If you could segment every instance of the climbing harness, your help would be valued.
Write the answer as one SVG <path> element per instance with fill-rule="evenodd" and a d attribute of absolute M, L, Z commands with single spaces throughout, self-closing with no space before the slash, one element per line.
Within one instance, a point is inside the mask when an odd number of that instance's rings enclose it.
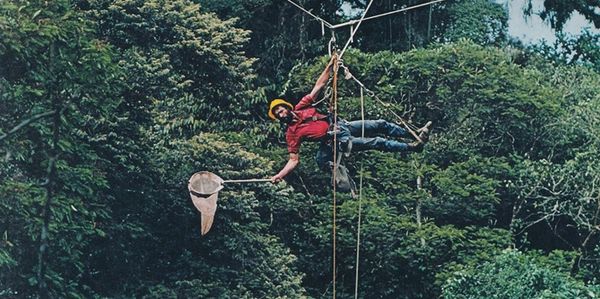
<path fill-rule="evenodd" d="M 228 183 L 244 183 L 265 182 L 269 182 L 271 179 L 252 179 L 230 180 L 224 180 L 215 174 L 207 171 L 200 171 L 191 176 L 188 182 L 188 188 L 192 201 L 194 205 L 201 215 L 201 235 L 205 235 L 210 229 L 212 225 L 217 207 L 218 192 L 224 188 L 223 184 Z"/>

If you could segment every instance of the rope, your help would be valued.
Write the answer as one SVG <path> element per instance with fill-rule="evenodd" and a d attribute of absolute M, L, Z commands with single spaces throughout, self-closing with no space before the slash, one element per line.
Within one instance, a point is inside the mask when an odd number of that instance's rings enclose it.
<path fill-rule="evenodd" d="M 361 160 L 361 166 L 359 184 L 359 199 L 358 222 L 357 233 L 356 252 L 355 275 L 355 299 L 359 298 L 358 297 L 359 275 L 360 246 L 361 229 L 362 215 L 362 197 L 363 175 L 364 169 L 363 160 Z M 364 138 L 365 136 L 365 126 L 364 103 L 364 97 L 363 90 L 362 86 L 360 90 L 361 108 L 361 121 L 362 119 L 361 137 Z"/>
<path fill-rule="evenodd" d="M 337 56 L 333 56 L 336 57 L 333 66 L 333 101 L 332 106 L 333 110 L 334 124 L 333 128 L 334 132 L 333 147 L 333 164 L 332 173 L 333 195 L 333 223 L 332 227 L 333 249 L 332 267 L 333 283 L 333 298 L 336 299 L 336 211 L 337 207 L 336 200 L 336 173 L 338 165 L 337 162 L 337 135 L 335 132 L 337 129 L 337 75 L 339 68 L 337 61 Z"/>
<path fill-rule="evenodd" d="M 373 0 L 371 0 L 367 6 L 361 18 L 358 22 L 358 23 L 354 29 L 355 30 L 351 30 L 351 34 L 339 56 L 339 59 L 341 59 L 344 53 L 349 45 L 353 40 L 354 35 L 358 29 L 363 20 L 364 20 L 367 13 L 370 7 L 373 2 Z"/>
<path fill-rule="evenodd" d="M 313 107 L 314 107 L 318 106 L 321 103 L 327 99 L 331 97 L 332 93 L 332 90 L 330 86 L 327 86 L 327 87 L 321 100 L 317 101 L 310 105 Z"/>
<path fill-rule="evenodd" d="M 420 4 L 413 6 L 404 8 L 389 12 L 380 14 L 378 15 L 368 17 L 361 20 L 361 21 L 374 19 L 377 18 L 393 14 L 410 10 L 429 5 L 444 1 L 445 0 L 434 0 L 436 1 L 431 1 L 426 3 Z M 357 23 L 360 23 L 360 21 L 356 20 L 346 22 L 331 26 L 330 29 L 336 29 L 341 27 L 350 26 Z"/>
<path fill-rule="evenodd" d="M 329 28 L 332 28 L 332 25 L 323 19 L 313 14 L 301 6 L 290 0 L 287 1 L 289 2 L 300 9 L 325 25 Z"/>
<path fill-rule="evenodd" d="M 328 49 L 329 55 L 336 55 L 334 63 L 332 101 L 329 106 L 334 118 L 333 123 L 335 132 L 337 125 L 337 77 L 340 65 L 344 69 L 346 79 L 353 79 L 361 88 L 360 92 L 361 96 L 361 107 L 362 129 L 361 135 L 364 139 L 365 124 L 364 109 L 364 91 L 381 104 L 388 108 L 388 104 L 381 100 L 373 91 L 369 89 L 349 71 L 347 67 L 343 65 L 342 58 L 349 45 L 354 41 L 354 36 L 363 21 L 377 18 L 425 6 L 444 1 L 445 0 L 436 0 L 386 13 L 373 16 L 366 18 L 366 15 L 374 0 L 370 1 L 360 19 L 340 24 L 334 26 L 323 19 L 313 14 L 291 0 L 287 0 L 292 4 L 314 18 L 321 23 L 322 36 L 326 26 L 331 29 L 332 37 L 328 45 Z M 334 132 L 333 145 L 333 157 L 332 180 L 333 187 L 332 236 L 332 282 L 333 286 L 332 290 L 334 299 L 336 298 L 336 214 L 337 207 L 336 191 L 336 173 L 339 162 L 337 158 L 337 134 Z M 363 161 L 361 161 L 361 168 L 359 184 L 359 205 L 357 235 L 355 273 L 355 299 L 358 299 L 359 274 L 360 244 L 362 214 L 362 191 L 364 171 Z M 335 34 L 333 29 L 343 27 L 348 25 L 352 26 L 350 36 L 338 57 L 335 47 Z M 416 140 L 423 142 L 415 132 L 416 126 L 408 123 L 393 110 L 386 110 L 395 116 Z M 317 104 L 323 101 L 327 95 L 321 100 Z M 353 24 L 357 24 L 355 28 Z"/>
<path fill-rule="evenodd" d="M 332 93 L 332 87 L 329 85 L 332 83 L 333 79 L 333 77 L 330 77 L 325 85 L 326 86 L 325 90 L 321 99 L 311 104 L 312 107 L 316 107 L 326 100 L 329 99 L 330 99 L 330 103 L 329 112 L 331 112 L 331 106 L 333 102 Z"/>
<path fill-rule="evenodd" d="M 335 33 L 332 29 L 331 34 L 332 32 L 332 36 L 328 44 L 328 52 L 329 56 L 332 56 L 332 52 L 334 52 L 335 51 L 337 46 L 336 43 Z"/>
<path fill-rule="evenodd" d="M 369 89 L 359 80 L 353 75 L 345 65 L 341 64 L 341 66 L 344 70 L 346 79 L 352 79 L 362 88 L 367 91 L 368 95 L 384 106 L 388 108 L 389 104 L 380 99 L 373 91 Z M 398 120 L 408 131 L 414 138 L 420 142 L 422 141 L 417 133 L 415 132 L 418 128 L 414 125 L 407 122 L 400 116 L 392 110 L 388 109 L 389 110 L 385 110 L 395 116 Z"/>

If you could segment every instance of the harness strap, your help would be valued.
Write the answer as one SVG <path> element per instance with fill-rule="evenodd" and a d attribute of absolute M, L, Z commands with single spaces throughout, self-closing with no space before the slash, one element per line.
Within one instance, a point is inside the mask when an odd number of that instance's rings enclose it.
<path fill-rule="evenodd" d="M 327 115 L 313 115 L 312 117 L 308 118 L 302 120 L 301 123 L 302 124 L 308 123 L 321 120 L 326 120 L 330 117 Z"/>

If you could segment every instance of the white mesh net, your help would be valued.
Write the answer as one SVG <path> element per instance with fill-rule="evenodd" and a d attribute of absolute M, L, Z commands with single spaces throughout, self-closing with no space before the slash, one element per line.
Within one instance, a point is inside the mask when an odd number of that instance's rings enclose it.
<path fill-rule="evenodd" d="M 217 207 L 218 192 L 223 188 L 223 180 L 215 174 L 205 171 L 194 173 L 188 183 L 188 188 L 193 203 L 196 208 L 201 214 L 201 234 L 204 235 L 209 231 L 212 225 Z"/>

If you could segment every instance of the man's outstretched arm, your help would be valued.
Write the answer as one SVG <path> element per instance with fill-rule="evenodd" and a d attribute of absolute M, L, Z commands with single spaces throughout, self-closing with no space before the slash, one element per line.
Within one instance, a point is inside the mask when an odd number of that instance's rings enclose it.
<path fill-rule="evenodd" d="M 299 164 L 299 154 L 295 153 L 290 153 L 289 159 L 288 161 L 282 170 L 277 174 L 271 178 L 271 182 L 273 183 L 277 183 L 281 181 L 287 175 Z"/>

